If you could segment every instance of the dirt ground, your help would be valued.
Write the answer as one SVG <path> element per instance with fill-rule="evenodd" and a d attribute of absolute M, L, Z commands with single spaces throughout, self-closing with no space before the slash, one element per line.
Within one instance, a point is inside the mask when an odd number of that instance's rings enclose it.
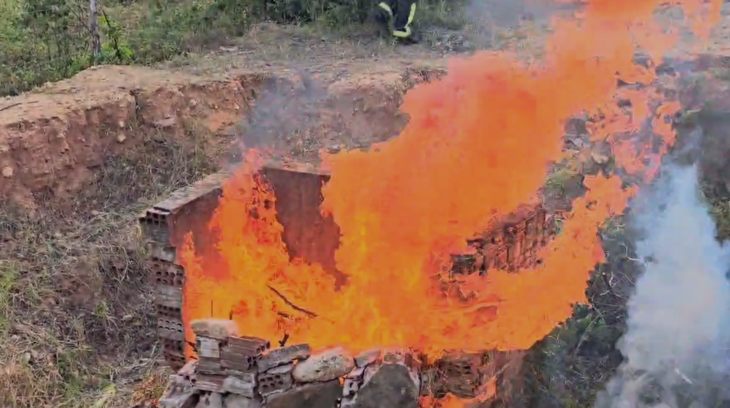
<path fill-rule="evenodd" d="M 102 66 L 89 69 L 68 80 L 48 85 L 34 92 L 0 101 L 0 193 L 31 207 L 35 206 L 33 195 L 41 191 L 51 191 L 54 197 L 67 197 L 84 188 L 94 177 L 93 167 L 99 166 L 105 155 L 137 148 L 140 142 L 134 127 L 161 132 L 169 137 L 180 138 L 186 126 L 196 125 L 215 135 L 229 134 L 252 107 L 252 100 L 265 88 L 270 89 L 273 82 L 279 83 L 274 94 L 269 95 L 268 112 L 258 112 L 259 116 L 281 116 L 284 109 L 295 110 L 296 114 L 305 115 L 304 107 L 291 105 L 288 101 L 293 92 L 302 100 L 312 103 L 324 103 L 338 110 L 334 115 L 352 115 L 354 120 L 368 120 L 383 112 L 396 110 L 405 87 L 423 71 L 443 70 L 445 61 L 419 47 L 400 49 L 358 48 L 356 44 L 323 44 L 317 39 L 299 39 L 276 27 L 268 27 L 269 40 L 278 44 L 280 53 L 272 54 L 267 47 L 257 47 L 262 53 L 241 49 L 219 51 L 210 55 L 189 58 L 184 64 L 169 64 L 163 70 L 128 66 Z M 287 59 L 291 54 L 281 50 L 281 46 L 308 50 L 303 59 Z M 335 144 L 351 142 L 334 136 L 328 142 Z M 285 41 L 269 37 L 287 36 Z"/>
<path fill-rule="evenodd" d="M 172 61 L 157 68 L 122 66 L 100 66 L 18 97 L 0 99 L 0 281 L 0 407 L 122 407 L 157 396 L 167 374 L 160 365 L 150 288 L 143 271 L 144 254 L 135 225 L 135 214 L 172 191 L 216 170 L 231 158 L 232 144 L 285 146 L 302 160 L 316 160 L 319 151 L 365 146 L 394 136 L 407 120 L 397 110 L 407 89 L 445 71 L 447 63 L 443 49 L 429 44 L 401 47 L 371 38 L 334 41 L 306 29 L 263 25 L 233 46 Z M 539 56 L 543 25 L 531 23 L 501 39 L 504 46 Z M 709 49 L 714 53 L 726 53 L 730 22 L 727 18 Z M 241 138 L 240 134 L 256 134 L 257 139 Z"/>

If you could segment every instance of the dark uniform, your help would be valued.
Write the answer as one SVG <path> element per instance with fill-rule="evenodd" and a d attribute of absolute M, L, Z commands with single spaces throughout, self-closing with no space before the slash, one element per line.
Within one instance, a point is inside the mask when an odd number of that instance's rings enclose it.
<path fill-rule="evenodd" d="M 415 40 L 412 32 L 411 25 L 414 19 L 416 11 L 416 0 L 383 0 L 377 4 L 379 11 L 379 17 L 380 21 L 387 24 L 390 32 L 395 38 L 403 40 L 413 41 Z"/>

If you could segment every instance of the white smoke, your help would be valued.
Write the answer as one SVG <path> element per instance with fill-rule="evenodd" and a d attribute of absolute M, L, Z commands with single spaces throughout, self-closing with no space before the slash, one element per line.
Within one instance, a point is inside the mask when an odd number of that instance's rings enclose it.
<path fill-rule="evenodd" d="M 674 167 L 662 172 L 662 177 L 653 191 L 641 198 L 634 212 L 644 236 L 637 243 L 637 253 L 644 262 L 644 271 L 637 281 L 635 292 L 628 304 L 627 332 L 617 345 L 624 357 L 624 362 L 603 393 L 598 396 L 596 407 L 602 408 L 695 408 L 716 406 L 717 401 L 727 398 L 730 361 L 730 284 L 726 275 L 730 265 L 730 247 L 716 241 L 715 225 L 700 197 L 697 167 Z"/>

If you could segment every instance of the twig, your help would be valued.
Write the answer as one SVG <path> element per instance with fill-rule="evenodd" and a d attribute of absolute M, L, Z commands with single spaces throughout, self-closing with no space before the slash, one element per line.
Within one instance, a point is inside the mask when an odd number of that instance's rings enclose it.
<path fill-rule="evenodd" d="M 609 279 L 608 280 L 608 276 L 605 272 L 601 271 L 601 276 L 603 280 L 606 285 L 608 290 L 612 295 L 616 297 L 620 297 L 620 296 L 616 294 L 613 290 L 612 286 Z"/>
<path fill-rule="evenodd" d="M 294 309 L 311 317 L 318 317 L 318 315 L 313 312 L 310 311 L 300 307 L 294 304 L 287 299 L 283 294 L 273 287 L 269 285 L 266 286 L 273 292 L 282 300 L 288 305 Z"/>
<path fill-rule="evenodd" d="M 584 342 L 590 330 L 596 321 L 598 317 L 594 315 L 593 318 L 582 334 L 580 339 L 575 348 L 573 354 L 573 359 L 575 359 L 580 348 Z"/>
<path fill-rule="evenodd" d="M 13 108 L 13 107 L 21 105 L 23 103 L 17 102 L 19 103 L 14 103 L 1 108 L 0 107 L 0 112 L 3 111 Z"/>

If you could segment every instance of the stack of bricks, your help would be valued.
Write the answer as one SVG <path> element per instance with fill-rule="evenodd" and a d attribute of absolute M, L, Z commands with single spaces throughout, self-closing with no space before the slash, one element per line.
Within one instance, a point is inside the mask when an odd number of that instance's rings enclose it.
<path fill-rule="evenodd" d="M 515 271 L 525 268 L 534 267 L 538 262 L 539 252 L 556 233 L 555 214 L 548 214 L 541 206 L 531 205 L 523 205 L 516 211 L 508 216 L 495 220 L 484 232 L 468 241 L 468 250 L 463 253 L 452 255 L 453 267 L 452 274 L 467 274 L 478 273 L 482 275 L 487 274 L 490 269 Z"/>
<path fill-rule="evenodd" d="M 269 343 L 263 339 L 239 335 L 236 322 L 219 319 L 203 319 L 191 322 L 191 327 L 196 336 L 197 358 L 190 361 L 174 375 L 170 376 L 169 385 L 159 405 L 163 408 L 416 408 L 420 396 L 442 397 L 448 393 L 464 398 L 497 394 L 498 390 L 494 388 L 505 368 L 512 365 L 497 353 L 458 354 L 444 357 L 429 365 L 427 356 L 416 356 L 409 352 L 373 350 L 352 357 L 339 348 L 328 349 L 314 354 L 306 343 L 271 349 Z"/>
<path fill-rule="evenodd" d="M 176 374 L 171 376 L 167 390 L 159 402 L 161 408 L 331 408 L 340 405 L 358 408 L 360 403 L 368 403 L 374 397 L 357 399 L 357 393 L 377 371 L 379 352 L 372 352 L 353 358 L 339 348 L 329 349 L 314 355 L 307 344 L 294 345 L 271 349 L 267 340 L 239 335 L 237 326 L 234 321 L 215 319 L 204 319 L 191 322 L 191 328 L 196 336 L 195 347 L 199 358 L 190 361 Z M 408 396 L 413 402 L 417 401 L 419 386 L 418 376 L 415 371 L 404 376 L 412 391 Z"/>

